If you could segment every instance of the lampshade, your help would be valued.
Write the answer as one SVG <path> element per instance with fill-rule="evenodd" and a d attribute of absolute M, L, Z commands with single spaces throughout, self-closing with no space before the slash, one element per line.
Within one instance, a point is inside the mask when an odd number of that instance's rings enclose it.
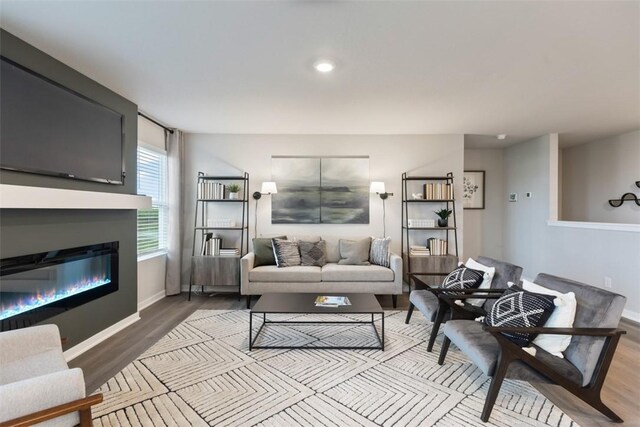
<path fill-rule="evenodd" d="M 261 192 L 263 194 L 273 194 L 277 193 L 277 189 L 276 184 L 275 182 L 264 182 L 262 183 Z"/>
<path fill-rule="evenodd" d="M 370 187 L 370 193 L 374 193 L 381 194 L 386 192 L 385 189 L 385 183 L 383 182 L 371 182 Z"/>

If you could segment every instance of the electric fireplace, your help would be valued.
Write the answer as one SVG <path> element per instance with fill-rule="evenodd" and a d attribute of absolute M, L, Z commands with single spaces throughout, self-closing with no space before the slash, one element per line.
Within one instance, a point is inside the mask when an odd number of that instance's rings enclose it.
<path fill-rule="evenodd" d="M 118 290 L 118 242 L 104 243 L 8 258 L 0 260 L 0 322 L 2 331 L 26 327 Z"/>

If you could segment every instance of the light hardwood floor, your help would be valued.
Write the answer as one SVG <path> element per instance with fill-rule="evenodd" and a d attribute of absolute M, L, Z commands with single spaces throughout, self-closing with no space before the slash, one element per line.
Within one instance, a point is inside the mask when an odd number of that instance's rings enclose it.
<path fill-rule="evenodd" d="M 78 357 L 70 363 L 71 367 L 79 367 L 83 369 L 88 393 L 93 392 L 197 309 L 245 309 L 245 300 L 231 295 L 197 296 L 188 302 L 184 294 L 165 298 L 141 312 L 141 320 Z M 620 326 L 628 332 L 622 339 L 615 356 L 603 392 L 603 401 L 625 420 L 626 426 L 640 426 L 640 325 L 624 320 Z M 604 426 L 617 425 L 558 386 L 536 385 L 540 391 L 582 426 Z M 403 294 L 398 300 L 398 309 L 405 309 L 408 305 L 408 294 Z M 391 297 L 380 297 L 379 300 L 384 309 L 391 309 Z"/>

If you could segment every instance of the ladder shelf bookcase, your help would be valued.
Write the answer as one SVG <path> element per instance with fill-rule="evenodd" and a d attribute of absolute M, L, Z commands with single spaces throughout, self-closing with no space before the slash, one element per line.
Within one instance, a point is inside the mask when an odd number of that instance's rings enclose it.
<path fill-rule="evenodd" d="M 199 172 L 197 180 L 193 235 L 192 257 L 188 299 L 191 300 L 192 286 L 201 286 L 203 292 L 205 286 L 214 287 L 214 291 L 218 293 L 226 292 L 235 293 L 240 293 L 240 258 L 248 253 L 249 241 L 249 174 L 245 172 L 241 175 L 235 176 L 212 176 Z M 239 247 L 236 254 L 221 254 L 217 251 L 212 254 L 203 254 L 208 235 L 217 231 L 241 234 L 233 240 L 239 241 Z M 209 215 L 222 205 L 236 205 L 241 211 L 241 221 L 239 225 L 227 226 L 216 224 L 209 224 Z M 226 184 L 239 184 L 242 188 L 237 199 L 230 199 L 226 190 Z M 216 186 L 216 191 L 208 190 Z"/>
<path fill-rule="evenodd" d="M 459 254 L 458 247 L 454 182 L 453 172 L 449 172 L 446 176 L 408 176 L 406 172 L 402 174 L 402 220 L 401 244 L 403 263 L 403 271 L 405 271 L 405 280 L 409 285 L 410 292 L 412 285 L 409 274 L 417 274 L 427 277 L 423 281 L 432 286 L 438 285 L 441 279 L 457 266 Z M 431 211 L 433 207 L 439 208 L 443 207 L 452 211 L 447 227 L 423 227 L 409 226 L 410 210 L 412 215 L 424 215 L 426 207 Z M 411 255 L 411 241 L 425 241 L 431 237 L 441 236 L 445 234 L 441 239 L 447 242 L 447 252 L 443 255 Z M 450 194 L 442 198 L 427 198 L 427 194 L 423 189 L 425 185 L 430 183 L 450 185 Z M 416 189 L 416 184 L 420 185 L 423 199 L 413 199 L 411 191 Z M 453 242 L 453 253 L 451 253 L 452 246 Z"/>

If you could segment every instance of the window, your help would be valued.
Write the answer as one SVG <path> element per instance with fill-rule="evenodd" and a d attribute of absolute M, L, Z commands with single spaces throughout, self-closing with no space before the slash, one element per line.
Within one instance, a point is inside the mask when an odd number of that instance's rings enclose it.
<path fill-rule="evenodd" d="M 137 158 L 137 194 L 149 196 L 153 199 L 151 209 L 138 210 L 137 235 L 138 256 L 167 251 L 168 212 L 167 195 L 167 158 L 166 153 L 159 150 L 138 145 Z"/>

